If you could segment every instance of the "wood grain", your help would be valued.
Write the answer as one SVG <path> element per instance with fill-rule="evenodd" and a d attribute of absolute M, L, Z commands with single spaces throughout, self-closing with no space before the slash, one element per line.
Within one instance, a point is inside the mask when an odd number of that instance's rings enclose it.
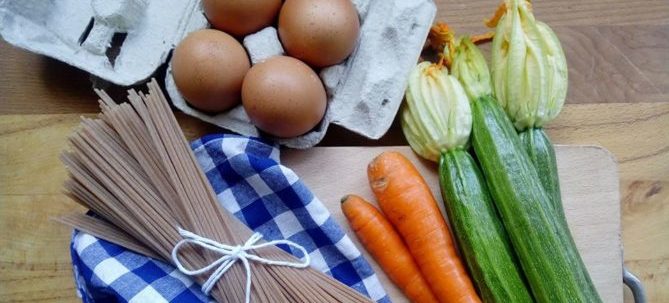
<path fill-rule="evenodd" d="M 48 217 L 78 208 L 74 203 L 62 205 L 60 187 L 66 173 L 58 161 L 58 155 L 65 146 L 66 137 L 78 123 L 79 114 L 61 114 L 57 115 L 0 115 L 0 168 L 0 230 L 9 232 L 0 233 L 0 301 L 63 302 L 68 294 L 74 296 L 67 246 L 69 230 L 47 220 Z M 597 104 L 567 105 L 557 120 L 547 129 L 554 142 L 560 144 L 596 144 L 607 148 L 619 162 L 622 223 L 625 264 L 642 278 L 648 290 L 651 302 L 660 302 L 669 297 L 669 233 L 665 232 L 669 224 L 669 103 L 643 103 L 639 104 Z M 177 116 L 188 138 L 194 138 L 215 131 L 209 125 L 182 115 Z M 370 144 L 403 145 L 405 141 L 399 130 L 394 129 L 379 142 L 358 141 L 347 133 L 341 133 L 356 144 Z M 627 292 L 626 303 L 631 298 Z"/>
<path fill-rule="evenodd" d="M 669 74 L 669 0 L 553 0 L 533 2 L 539 19 L 553 27 L 562 41 L 569 63 L 570 87 L 565 111 L 548 129 L 556 144 L 598 144 L 610 150 L 619 161 L 621 183 L 623 239 L 625 247 L 625 264 L 640 276 L 648 289 L 650 302 L 664 302 L 669 298 L 669 153 Z M 0 171 L 0 257 L 0 302 L 75 302 L 66 244 L 69 236 L 67 230 L 46 220 L 48 216 L 66 211 L 57 207 L 60 191 L 60 183 L 64 174 L 56 158 L 70 129 L 76 125 L 78 114 L 98 112 L 89 75 L 60 62 L 20 50 L 0 41 Z M 482 19 L 489 17 L 499 0 L 434 0 L 438 7 L 438 20 L 447 22 L 460 33 L 483 32 Z M 396 122 L 387 135 L 377 141 L 365 139 L 335 126 L 330 129 L 321 146 L 372 145 L 402 145 L 406 143 Z M 218 129 L 179 114 L 184 131 L 192 138 Z M 125 89 L 111 87 L 117 96 Z M 631 298 L 626 290 L 626 303 Z M 611 102 L 624 104 L 593 104 Z M 643 102 L 663 102 L 649 105 Z"/>
<path fill-rule="evenodd" d="M 637 0 L 629 1 L 607 0 L 586 0 L 582 1 L 564 0 L 553 0 L 549 1 L 532 1 L 535 13 L 538 19 L 553 26 L 566 25 L 621 25 L 644 24 L 669 24 L 669 2 L 662 0 Z M 456 27 L 482 27 L 482 21 L 490 17 L 501 0 L 472 0 L 468 1 L 448 0 L 434 0 L 438 8 L 437 19 L 448 22 Z"/>
<path fill-rule="evenodd" d="M 69 244 L 71 229 L 50 220 L 52 216 L 69 213 L 79 210 L 79 206 L 62 195 L 4 195 L 0 195 L 0 229 L 4 232 L 0 233 L 0 242 L 2 246 L 0 253 L 0 302 L 77 302 L 73 280 L 71 260 L 69 254 Z"/>
<path fill-rule="evenodd" d="M 598 147 L 586 146 L 558 146 L 556 151 L 564 206 L 568 222 L 578 248 L 598 291 L 604 302 L 622 302 L 623 296 L 621 276 L 622 272 L 621 264 L 620 217 L 618 179 L 615 161 L 608 152 Z M 421 173 L 432 190 L 441 210 L 445 214 L 439 186 L 436 164 L 421 160 L 406 146 L 391 146 L 389 147 L 319 147 L 304 151 L 288 150 L 281 155 L 282 161 L 296 172 L 330 211 L 334 219 L 342 223 L 342 227 L 358 247 L 362 247 L 348 225 L 340 207 L 340 198 L 349 194 L 358 194 L 374 204 L 373 195 L 368 185 L 366 168 L 368 163 L 381 152 L 389 150 L 398 151 L 408 157 Z M 364 250 L 363 253 L 372 264 L 393 302 L 407 302 L 406 298 L 392 284 L 371 257 Z M 333 183 L 332 176 L 346 176 Z"/>
<path fill-rule="evenodd" d="M 666 102 L 669 98 L 669 25 L 633 25 L 631 26 L 560 26 L 554 28 L 563 45 L 569 68 L 569 89 L 567 99 L 569 103 L 603 103 L 642 102 Z"/>
<path fill-rule="evenodd" d="M 84 209 L 61 194 L 62 183 L 66 176 L 63 166 L 58 164 L 58 151 L 65 148 L 65 139 L 75 124 L 76 116 L 70 115 L 60 116 L 1 116 L 0 121 L 0 139 L 3 143 L 0 147 L 0 231 L 0 278 L 0 302 L 76 302 L 69 248 L 70 229 L 50 220 L 51 216 Z"/>
<path fill-rule="evenodd" d="M 0 41 L 0 69 L 3 75 L 0 79 L 0 114 L 43 113 L 91 113 L 97 111 L 96 99 L 92 90 L 88 74 L 64 63 L 13 47 L 4 41 Z"/>
<path fill-rule="evenodd" d="M 618 160 L 621 183 L 623 240 L 625 251 L 624 259 L 627 267 L 641 278 L 648 292 L 650 302 L 665 302 L 669 296 L 669 236 L 666 231 L 669 226 L 669 103 L 653 104 L 588 104 L 567 106 L 559 118 L 548 127 L 549 134 L 556 144 L 596 144 L 607 148 Z M 630 302 L 632 296 L 626 291 L 626 302 Z"/>
<path fill-rule="evenodd" d="M 535 11 L 539 19 L 553 27 L 561 40 L 566 53 L 569 66 L 570 85 L 567 102 L 576 104 L 614 102 L 666 102 L 669 98 L 669 1 L 663 0 L 642 1 L 598 0 L 577 1 L 571 0 L 535 1 Z M 0 45 L 0 70 L 3 74 L 0 80 L 0 114 L 93 113 L 98 109 L 90 89 L 91 83 L 88 74 L 60 62 L 15 48 L 2 41 Z M 437 20 L 450 23 L 459 34 L 478 33 L 488 30 L 483 27 L 482 20 L 490 16 L 499 2 L 495 0 L 475 0 L 471 1 L 437 0 L 438 12 Z M 164 71 L 163 67 L 156 72 L 156 77 L 162 82 Z M 116 88 L 116 94 L 120 95 L 125 90 Z M 99 85 L 106 86 L 103 82 L 97 81 Z"/>
<path fill-rule="evenodd" d="M 588 104 L 567 106 L 557 119 L 548 126 L 548 132 L 555 143 L 564 144 L 594 144 L 603 146 L 612 152 L 618 160 L 622 180 L 651 180 L 664 182 L 669 181 L 669 152 L 669 104 L 665 103 L 659 104 L 645 103 L 641 104 Z"/>
<path fill-rule="evenodd" d="M 114 98 L 122 99 L 126 94 L 128 87 L 115 86 L 67 64 L 48 57 L 38 55 L 12 46 L 0 39 L 0 70 L 3 75 L 0 79 L 0 114 L 29 114 L 94 113 L 98 111 L 97 97 L 93 91 L 93 87 L 104 89 Z M 158 79 L 164 79 L 165 67 L 160 67 L 153 75 Z"/>
<path fill-rule="evenodd" d="M 669 241 L 666 231 L 669 226 L 669 182 L 653 180 L 627 180 L 621 181 L 622 196 L 622 210 L 623 240 L 625 247 L 625 253 L 624 257 L 626 266 L 638 275 L 643 282 L 649 297 L 649 302 L 666 302 L 669 298 L 669 250 L 666 245 Z"/>

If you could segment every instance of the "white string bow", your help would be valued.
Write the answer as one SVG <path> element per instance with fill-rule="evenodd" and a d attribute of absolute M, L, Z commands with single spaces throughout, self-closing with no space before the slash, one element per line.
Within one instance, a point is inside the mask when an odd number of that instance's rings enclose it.
<path fill-rule="evenodd" d="M 216 267 L 216 269 L 202 285 L 202 291 L 208 295 L 210 291 L 216 283 L 234 264 L 237 260 L 241 260 L 245 268 L 247 278 L 246 283 L 245 302 L 250 303 L 251 279 L 251 272 L 249 260 L 269 265 L 287 266 L 297 268 L 305 268 L 309 266 L 310 262 L 310 257 L 305 248 L 300 245 L 288 240 L 276 240 L 259 244 L 257 242 L 262 239 L 262 235 L 258 233 L 254 233 L 243 245 L 234 246 L 220 243 L 193 233 L 184 229 L 178 228 L 179 234 L 184 238 L 176 244 L 171 253 L 172 261 L 181 272 L 187 275 L 191 276 L 203 274 Z M 192 244 L 221 254 L 222 256 L 210 264 L 201 268 L 191 270 L 184 267 L 179 259 L 178 253 L 182 246 Z M 277 261 L 260 257 L 249 252 L 250 251 L 278 244 L 283 244 L 294 247 L 302 252 L 304 257 L 302 262 Z"/>

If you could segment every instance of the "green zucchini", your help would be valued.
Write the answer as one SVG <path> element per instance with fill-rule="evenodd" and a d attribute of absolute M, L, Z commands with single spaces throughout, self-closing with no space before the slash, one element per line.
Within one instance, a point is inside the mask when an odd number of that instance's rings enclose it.
<path fill-rule="evenodd" d="M 553 146 L 543 129 L 544 128 L 529 128 L 519 133 L 519 138 L 536 170 L 544 189 L 549 196 L 556 216 L 560 216 L 560 222 L 564 224 L 568 230 L 568 226 L 561 201 L 561 197 L 557 167 L 557 163 Z M 573 264 L 579 264 L 584 268 L 584 264 L 579 254 L 571 256 Z M 562 237 L 563 245 L 575 245 L 572 237 Z"/>
<path fill-rule="evenodd" d="M 410 74 L 406 97 L 406 104 L 401 113 L 402 129 L 413 150 L 423 158 L 439 163 L 441 187 L 449 219 L 466 264 L 476 287 L 484 302 L 533 302 L 530 292 L 523 278 L 523 274 L 514 256 L 510 242 L 490 197 L 480 170 L 471 155 L 465 150 L 470 138 L 472 119 L 470 101 L 459 81 L 448 73 L 448 69 L 442 65 L 423 62 L 418 64 Z"/>
<path fill-rule="evenodd" d="M 476 163 L 469 153 L 462 149 L 454 149 L 441 153 L 439 168 L 440 183 L 446 211 L 452 228 L 471 275 L 484 302 L 534 302 L 526 285 L 507 235 L 488 192 L 486 184 Z"/>
<path fill-rule="evenodd" d="M 602 302 L 580 257 L 564 218 L 553 211 L 553 201 L 544 188 L 538 174 L 509 119 L 494 98 L 489 95 L 472 100 L 472 143 L 487 182 L 489 190 L 529 284 L 535 299 L 539 302 Z"/>
<path fill-rule="evenodd" d="M 546 134 L 542 128 L 529 128 L 519 133 L 519 137 L 534 166 L 537 171 L 540 180 L 545 190 L 551 197 L 552 203 L 557 215 L 564 216 L 563 207 L 561 201 L 561 197 L 557 165 L 554 148 Z"/>

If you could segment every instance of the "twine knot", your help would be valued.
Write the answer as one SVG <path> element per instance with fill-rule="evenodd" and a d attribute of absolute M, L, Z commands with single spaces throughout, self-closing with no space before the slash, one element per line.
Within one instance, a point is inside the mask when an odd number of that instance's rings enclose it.
<path fill-rule="evenodd" d="M 242 262 L 245 268 L 246 274 L 246 283 L 245 302 L 250 302 L 251 280 L 251 272 L 249 261 L 270 265 L 285 266 L 297 268 L 305 268 L 309 266 L 310 262 L 310 256 L 304 247 L 294 242 L 287 240 L 277 240 L 256 244 L 262 237 L 260 233 L 255 233 L 242 245 L 238 245 L 234 246 L 220 243 L 193 233 L 189 231 L 179 228 L 178 230 L 183 239 L 176 244 L 171 253 L 172 261 L 181 272 L 190 276 L 199 275 L 216 268 L 206 281 L 202 285 L 202 290 L 207 296 L 215 284 L 238 260 Z M 203 267 L 195 269 L 188 269 L 184 267 L 179 258 L 179 250 L 184 246 L 190 244 L 221 254 L 220 258 Z M 263 258 L 257 255 L 250 253 L 250 251 L 278 244 L 283 244 L 294 247 L 303 253 L 303 261 L 299 262 L 280 261 Z"/>

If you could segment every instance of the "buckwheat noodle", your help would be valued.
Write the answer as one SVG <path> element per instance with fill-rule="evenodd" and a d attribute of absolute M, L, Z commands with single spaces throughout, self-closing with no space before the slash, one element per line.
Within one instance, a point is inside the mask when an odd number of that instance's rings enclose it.
<path fill-rule="evenodd" d="M 197 164 L 196 160 L 158 84 L 153 79 L 148 85 L 147 95 L 130 89 L 127 103 L 117 104 L 103 91 L 97 90 L 101 111 L 96 119 L 83 118 L 79 128 L 68 138 L 71 148 L 60 156 L 70 176 L 64 185 L 65 193 L 74 200 L 99 215 L 102 219 L 77 213 L 59 217 L 58 221 L 145 255 L 170 262 L 172 249 L 182 238 L 178 231 L 179 227 L 220 243 L 239 246 L 253 234 L 250 230 L 221 207 L 206 177 Z M 266 265 L 251 262 L 252 302 L 370 302 L 367 298 L 346 286 L 316 270 Z M 219 302 L 244 302 L 246 274 L 241 262 L 236 262 L 212 288 L 211 296 Z M 212 252 L 192 246 L 183 250 L 179 256 L 182 263 L 189 268 L 200 268 L 221 257 Z M 286 261 L 296 261 L 294 257 L 273 246 L 252 252 L 263 258 Z M 206 281 L 208 275 L 193 277 L 199 285 Z"/>

